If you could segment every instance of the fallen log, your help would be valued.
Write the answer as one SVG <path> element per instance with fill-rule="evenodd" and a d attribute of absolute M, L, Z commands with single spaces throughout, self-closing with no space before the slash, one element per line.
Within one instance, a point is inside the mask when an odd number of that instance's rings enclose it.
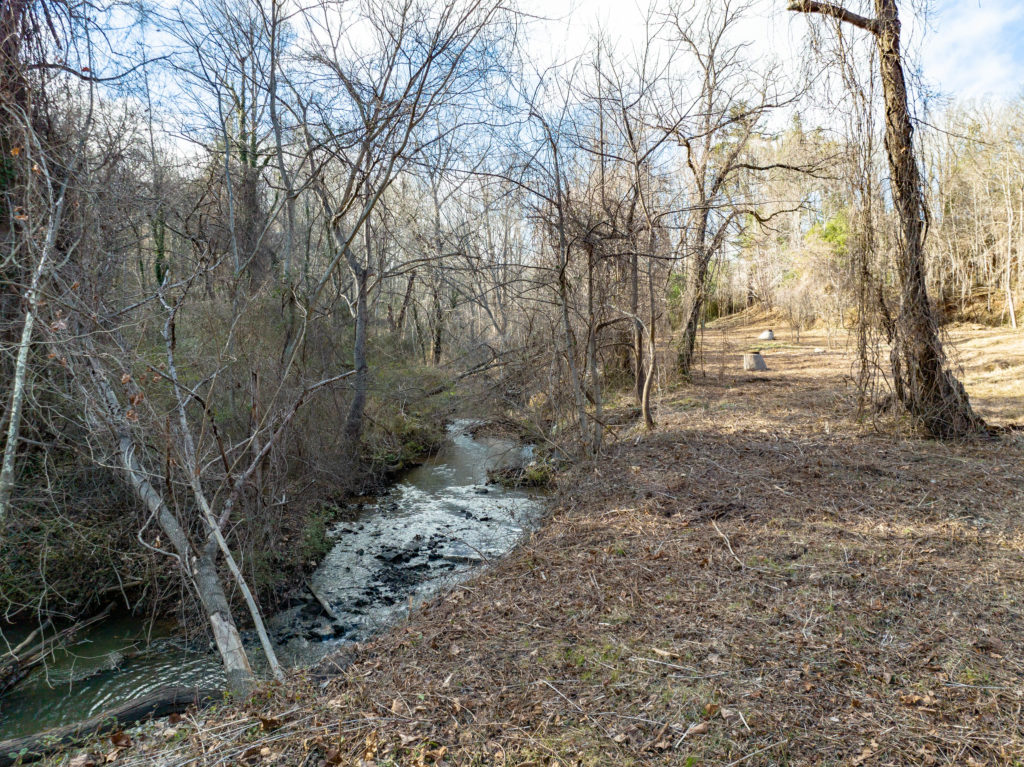
<path fill-rule="evenodd" d="M 37 637 L 41 636 L 43 632 L 52 626 L 52 621 L 48 619 L 40 626 L 36 628 L 18 645 L 12 650 L 7 653 L 7 657 L 16 659 L 20 657 L 25 650 L 30 647 Z"/>
<path fill-rule="evenodd" d="M 311 582 L 307 578 L 305 585 L 308 591 L 319 605 L 321 609 L 331 620 L 337 629 L 342 630 L 347 628 L 345 623 L 335 611 L 328 601 L 317 591 Z"/>
<path fill-rule="evenodd" d="M 81 722 L 51 729 L 34 735 L 0 741 L 0 767 L 30 763 L 94 736 L 133 725 L 147 718 L 159 718 L 183 712 L 194 706 L 203 707 L 223 698 L 223 692 L 216 689 L 201 689 L 182 687 L 171 687 L 160 689 L 122 704 Z"/>

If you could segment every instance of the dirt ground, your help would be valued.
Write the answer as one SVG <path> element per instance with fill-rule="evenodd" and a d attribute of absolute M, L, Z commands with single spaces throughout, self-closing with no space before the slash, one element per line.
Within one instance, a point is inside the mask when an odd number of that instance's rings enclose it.
<path fill-rule="evenodd" d="M 956 446 L 875 430 L 870 422 L 855 423 L 850 358 L 841 347 L 829 352 L 823 332 L 755 343 L 760 327 L 712 329 L 707 330 L 703 377 L 660 393 L 655 433 L 626 424 L 601 460 L 560 476 L 550 522 L 519 550 L 478 579 L 425 606 L 398 629 L 358 649 L 354 663 L 329 683 L 309 679 L 267 691 L 246 711 L 231 709 L 156 727 L 156 735 L 112 756 L 118 764 L 631 765 L 1024 765 L 1024 434 Z M 962 327 L 950 332 L 977 410 L 996 423 L 1024 422 L 1024 334 Z M 764 350 L 770 372 L 746 375 L 740 368 L 740 352 L 756 344 Z"/>

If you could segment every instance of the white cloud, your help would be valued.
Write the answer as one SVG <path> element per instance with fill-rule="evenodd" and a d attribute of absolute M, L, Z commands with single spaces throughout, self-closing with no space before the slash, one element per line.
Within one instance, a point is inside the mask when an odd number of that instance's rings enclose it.
<path fill-rule="evenodd" d="M 1024 2 L 1008 2 L 997 0 L 939 0 L 926 34 L 917 19 L 911 16 L 911 3 L 902 3 L 904 16 L 904 44 L 920 55 L 925 80 L 945 94 L 967 99 L 989 96 L 999 99 L 1010 98 L 1020 94 L 1024 82 Z M 598 23 L 626 49 L 641 42 L 643 34 L 643 11 L 648 0 L 524 0 L 527 10 L 553 20 L 532 25 L 529 45 L 538 64 L 548 64 L 577 55 L 586 49 L 591 35 Z M 801 54 L 801 25 L 794 24 L 795 14 L 785 12 L 785 0 L 755 0 L 750 19 L 743 26 L 742 31 L 753 43 L 753 51 L 791 62 Z M 667 8 L 670 3 L 656 0 L 655 8 Z"/>
<path fill-rule="evenodd" d="M 1020 43 L 1024 33 L 1024 4 L 1000 2 L 993 0 L 942 0 L 930 21 L 931 28 L 919 46 L 925 79 L 945 94 L 965 99 L 981 99 L 987 97 L 1007 99 L 1018 95 L 1024 82 L 1024 49 Z"/>

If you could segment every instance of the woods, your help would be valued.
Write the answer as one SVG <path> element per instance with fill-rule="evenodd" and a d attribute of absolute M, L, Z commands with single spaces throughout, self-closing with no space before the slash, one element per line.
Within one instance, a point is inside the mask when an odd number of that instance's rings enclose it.
<path fill-rule="evenodd" d="M 1019 332 L 1024 294 L 1024 194 L 1019 99 L 985 103 L 924 100 L 906 35 L 914 10 L 889 0 L 840 5 L 799 0 L 765 9 L 742 0 L 656 2 L 637 16 L 630 38 L 600 24 L 579 32 L 579 52 L 540 55 L 535 40 L 552 23 L 529 7 L 489 0 L 290 3 L 286 0 L 196 0 L 147 8 L 117 3 L 101 9 L 60 0 L 4 0 L 0 9 L 0 349 L 3 455 L 0 465 L 0 626 L 37 627 L 43 639 L 115 602 L 118 612 L 178 618 L 184 633 L 214 643 L 230 690 L 243 698 L 265 677 L 289 678 L 268 620 L 338 541 L 328 533 L 353 497 L 369 496 L 444 444 L 446 423 L 457 417 L 500 423 L 536 449 L 536 476 L 600 465 L 625 440 L 654 439 L 684 392 L 698 400 L 711 375 L 710 335 L 749 316 L 777 323 L 765 346 L 714 350 L 719 370 L 785 375 L 771 354 L 808 336 L 851 359 L 839 409 L 862 432 L 964 445 L 1013 429 L 1001 413 L 973 405 L 948 330 L 967 320 Z M 769 49 L 750 29 L 787 23 L 796 41 L 791 52 Z"/>

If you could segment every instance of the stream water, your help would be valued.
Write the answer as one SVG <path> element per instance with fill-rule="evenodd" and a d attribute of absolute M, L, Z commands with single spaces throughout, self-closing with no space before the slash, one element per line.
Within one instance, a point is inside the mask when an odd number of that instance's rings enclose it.
<path fill-rule="evenodd" d="M 360 507 L 351 522 L 340 523 L 331 531 L 336 543 L 309 581 L 314 591 L 331 607 L 334 617 L 328 616 L 312 593 L 297 593 L 291 607 L 267 619 L 281 662 L 294 668 L 312 665 L 349 642 L 362 641 L 404 616 L 412 606 L 464 579 L 508 551 L 539 522 L 545 504 L 539 494 L 487 484 L 487 470 L 529 462 L 532 450 L 498 437 L 471 437 L 471 421 L 461 420 L 449 426 L 449 441 L 436 457 L 408 472 L 373 503 Z M 189 642 L 176 635 L 174 623 L 149 624 L 141 618 L 111 619 L 84 634 L 8 695 L 0 697 L 0 739 L 11 738 L 80 720 L 139 695 L 169 685 L 217 686 L 224 683 L 219 659 L 205 643 Z M 4 630 L 4 640 L 16 645 L 18 633 Z M 256 663 L 261 655 L 253 642 L 251 657 Z"/>

